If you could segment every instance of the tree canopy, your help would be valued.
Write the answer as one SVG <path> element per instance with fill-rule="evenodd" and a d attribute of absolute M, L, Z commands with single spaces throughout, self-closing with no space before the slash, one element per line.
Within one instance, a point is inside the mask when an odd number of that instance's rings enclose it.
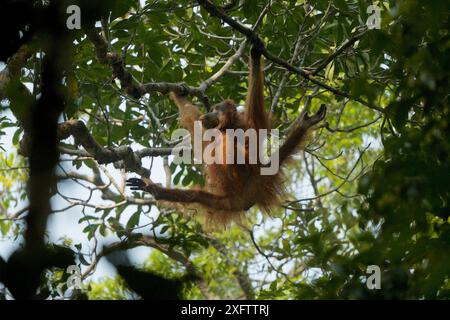
<path fill-rule="evenodd" d="M 442 299 L 450 298 L 450 122 L 449 110 L 450 76 L 450 1 L 367 1 L 363 0 L 271 1 L 266 0 L 212 1 L 125 0 L 117 1 L 9 1 L 0 4 L 2 39 L 0 77 L 0 237 L 5 243 L 20 244 L 7 255 L 0 252 L 0 297 L 9 298 L 134 299 L 138 298 L 241 299 Z M 165 185 L 186 188 L 204 184 L 200 165 L 173 164 L 173 131 L 178 128 L 178 110 L 168 97 L 169 91 L 184 92 L 201 110 L 230 97 L 242 106 L 247 92 L 248 60 L 251 45 L 260 38 L 264 43 L 265 105 L 282 137 L 307 112 L 314 112 L 324 103 L 328 108 L 327 117 L 286 170 L 288 194 L 282 205 L 268 216 L 253 208 L 247 212 L 245 221 L 222 230 L 208 230 L 196 215 L 175 204 L 157 202 L 149 195 L 124 188 L 127 176 L 150 178 Z M 81 8 L 81 29 L 68 29 L 66 7 L 75 3 Z M 381 268 L 381 289 L 370 290 L 366 285 L 368 265 Z M 102 259 L 117 267 L 117 276 L 91 279 Z M 75 290 L 69 284 L 68 265 L 81 268 L 80 283 Z M 139 264 L 127 250 L 140 247 L 152 248 Z"/>

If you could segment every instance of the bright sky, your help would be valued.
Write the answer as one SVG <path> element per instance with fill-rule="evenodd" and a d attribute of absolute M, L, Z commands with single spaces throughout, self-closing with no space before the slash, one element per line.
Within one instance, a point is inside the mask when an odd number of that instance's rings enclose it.
<path fill-rule="evenodd" d="M 93 242 L 87 241 L 86 235 L 81 232 L 87 223 L 79 224 L 78 221 L 82 216 L 81 207 L 75 207 L 66 211 L 54 214 L 49 217 L 47 228 L 50 243 L 57 243 L 66 238 L 72 239 L 76 243 L 81 242 L 83 246 L 83 252 L 87 252 L 93 246 Z M 60 190 L 63 194 L 82 199 L 87 196 L 85 189 L 73 182 L 60 183 Z M 0 256 L 6 259 L 20 246 L 21 241 L 15 241 L 0 239 Z M 0 145 L 7 150 L 7 154 L 12 153 L 17 154 L 17 150 L 12 144 L 12 138 L 16 128 L 8 128 L 3 131 L 7 134 L 0 137 Z M 165 179 L 163 167 L 162 158 L 154 158 L 151 179 L 156 182 L 164 183 Z M 150 252 L 149 248 L 143 247 L 129 250 L 131 260 L 135 263 L 139 264 L 144 262 Z M 98 265 L 97 269 L 93 275 L 92 279 L 115 274 L 115 269 L 102 259 Z M 52 205 L 53 209 L 58 209 L 67 206 L 66 202 L 58 196 L 52 198 Z M 110 236 L 105 239 L 100 239 L 97 247 L 99 251 L 103 245 L 119 239 Z M 97 204 L 104 203 L 99 193 L 95 193 L 90 203 Z M 118 170 L 109 165 L 113 177 L 119 181 L 121 177 Z M 128 217 L 133 213 L 133 208 L 128 208 L 124 211 L 122 219 L 126 222 Z M 26 203 L 21 203 L 15 208 L 10 209 L 9 214 L 13 213 L 26 205 Z M 70 162 L 61 164 L 67 171 L 74 170 Z M 78 173 L 90 174 L 90 171 L 82 167 Z M 150 159 L 144 159 L 143 163 L 145 167 L 149 167 Z M 8 112 L 0 114 L 0 116 L 6 116 L 13 118 L 12 113 Z M 0 62 L 0 71 L 4 69 L 5 65 Z M 152 215 L 158 214 L 156 210 L 152 208 Z M 140 0 L 141 4 L 145 5 L 146 0 Z M 69 158 L 63 155 L 62 158 Z"/>
<path fill-rule="evenodd" d="M 48 221 L 48 234 L 50 243 L 60 243 L 63 238 L 73 239 L 73 243 L 81 242 L 83 246 L 83 252 L 88 252 L 93 245 L 93 241 L 87 241 L 86 235 L 81 232 L 87 223 L 78 224 L 78 220 L 82 217 L 81 207 L 75 207 L 65 211 L 51 215 Z M 81 199 L 87 198 L 87 190 L 72 181 L 67 181 L 58 185 L 62 194 Z M 13 153 L 17 157 L 17 150 L 12 143 L 13 136 L 16 128 L 8 128 L 4 130 L 5 135 L 0 136 L 0 144 L 5 149 L 7 154 Z M 6 260 L 19 246 L 22 240 L 15 241 L 4 239 L 0 239 L 0 256 Z M 162 158 L 154 158 L 151 178 L 156 182 L 164 183 L 165 179 Z M 129 250 L 132 261 L 138 264 L 143 263 L 151 250 L 143 247 Z M 101 260 L 96 271 L 93 276 L 93 280 L 106 275 L 112 275 L 116 271 L 106 262 Z M 53 209 L 58 209 L 66 207 L 67 203 L 59 196 L 52 197 L 52 205 Z M 103 240 L 100 236 L 97 248 L 100 250 L 102 245 L 119 240 L 111 236 Z M 106 166 L 116 181 L 121 181 L 121 176 L 119 171 L 114 169 L 112 165 Z M 93 204 L 101 204 L 106 202 L 101 199 L 100 193 L 96 192 L 90 202 Z M 133 207 L 129 207 L 123 212 L 122 221 L 125 223 L 133 212 Z M 66 171 L 72 171 L 76 170 L 70 162 L 61 162 L 62 165 Z M 20 204 L 15 208 L 11 208 L 7 213 L 11 214 L 26 206 L 26 201 Z M 85 166 L 76 171 L 83 174 L 93 174 Z M 15 120 L 11 112 L 7 111 L 0 114 L 0 116 L 6 116 Z M 143 165 L 148 168 L 150 167 L 150 159 L 143 159 Z M 152 216 L 157 215 L 157 209 L 152 209 Z M 68 159 L 68 155 L 62 155 L 61 159 Z M 142 218 L 141 224 L 150 222 Z M 4 69 L 4 64 L 0 64 L 0 71 Z M 140 146 L 132 146 L 134 150 L 138 150 Z M 86 212 L 95 212 L 91 209 Z M 31 85 L 26 86 L 31 90 Z M 104 181 L 108 181 L 105 176 Z M 145 229 L 140 231 L 145 233 Z"/>
<path fill-rule="evenodd" d="M 81 207 L 75 207 L 65 211 L 51 215 L 48 221 L 49 242 L 56 243 L 61 242 L 61 239 L 66 238 L 72 239 L 76 243 L 81 242 L 83 245 L 83 252 L 87 252 L 89 248 L 94 244 L 91 240 L 90 244 L 86 239 L 86 235 L 81 232 L 87 223 L 78 224 L 78 220 L 83 216 L 81 212 Z M 88 195 L 86 189 L 71 181 L 67 181 L 59 184 L 60 192 L 75 198 L 85 199 Z M 12 153 L 17 154 L 17 150 L 12 144 L 12 138 L 16 128 L 7 128 L 5 131 L 6 135 L 0 137 L 0 144 L 7 150 L 7 154 Z M 165 179 L 163 166 L 161 158 L 154 158 L 152 173 L 152 179 L 156 182 L 164 183 Z M 0 239 L 0 254 L 4 259 L 9 257 L 12 252 L 18 248 L 19 242 L 15 242 L 10 240 Z M 146 248 L 137 248 L 130 251 L 132 260 L 137 263 L 142 263 L 148 255 L 151 249 Z M 107 263 L 101 262 L 93 277 L 98 278 L 99 276 L 110 275 L 114 273 L 113 268 L 109 267 Z M 67 203 L 58 196 L 52 197 L 52 205 L 53 209 L 58 209 L 66 207 Z M 89 203 L 96 204 L 105 203 L 98 192 L 97 191 Z M 119 240 L 113 237 L 109 237 L 103 240 L 99 237 L 99 243 L 98 248 L 101 248 L 103 244 Z M 120 181 L 121 177 L 118 170 L 109 165 L 108 167 L 114 178 Z M 133 206 L 125 210 L 122 219 L 125 223 L 133 212 Z M 76 170 L 69 161 L 61 164 L 68 171 L 72 171 Z M 15 208 L 11 208 L 8 213 L 11 214 L 15 212 L 26 205 L 26 203 L 21 203 Z M 83 174 L 93 174 L 85 166 L 76 171 Z M 149 167 L 149 159 L 144 159 L 144 167 Z M 152 216 L 158 212 L 152 208 Z M 62 155 L 67 160 L 68 156 Z M 5 114 L 11 116 L 9 112 Z M 88 210 L 88 212 L 93 212 L 93 210 Z M 144 223 L 149 221 L 142 220 Z M 5 116 L 4 112 L 1 116 Z"/>
<path fill-rule="evenodd" d="M 65 211 L 51 215 L 48 222 L 49 241 L 52 243 L 60 243 L 63 238 L 73 239 L 73 243 L 81 242 L 83 246 L 83 252 L 89 252 L 93 245 L 92 241 L 87 241 L 86 235 L 82 233 L 83 228 L 87 225 L 86 221 L 80 224 L 78 222 L 82 216 L 81 207 L 75 207 Z M 72 181 L 68 181 L 60 184 L 60 191 L 64 194 L 76 198 L 85 199 L 88 195 L 88 191 Z M 165 180 L 162 158 L 154 158 L 151 179 L 156 182 L 164 184 Z M 0 137 L 0 144 L 6 149 L 8 154 L 11 153 L 17 154 L 17 150 L 12 144 L 12 139 L 16 128 L 7 128 L 5 131 L 6 135 Z M 20 243 L 9 240 L 0 239 L 0 256 L 6 259 L 17 249 Z M 131 260 L 136 264 L 141 264 L 148 256 L 150 249 L 143 247 L 129 250 Z M 97 279 L 104 276 L 113 275 L 115 272 L 113 267 L 103 260 L 98 265 L 92 279 Z M 304 181 L 297 182 L 298 190 L 304 197 L 312 194 L 312 190 L 309 183 Z M 67 206 L 67 203 L 58 196 L 55 196 L 52 200 L 52 205 L 53 209 L 59 209 Z M 111 236 L 103 239 L 99 236 L 98 251 L 101 250 L 102 245 L 119 240 Z M 103 201 L 98 190 L 90 201 L 93 204 L 110 204 L 112 203 Z M 114 169 L 112 165 L 108 165 L 107 167 L 112 175 L 117 181 L 121 182 L 121 176 L 118 170 Z M 133 212 L 133 207 L 129 206 L 123 213 L 122 221 L 125 223 Z M 63 162 L 62 165 L 68 171 L 72 171 L 76 170 L 70 162 Z M 76 171 L 83 174 L 93 174 L 85 166 Z M 26 203 L 22 203 L 16 208 L 10 208 L 9 214 L 13 213 L 26 205 Z M 145 158 L 143 163 L 146 168 L 150 168 L 150 158 Z M 277 218 L 268 222 L 268 224 L 274 226 L 279 222 Z M 0 115 L 13 118 L 12 113 L 8 112 Z M 131 145 L 134 150 L 138 150 L 140 146 Z M 152 209 L 152 216 L 157 214 L 156 209 Z M 149 218 L 146 222 L 143 218 L 141 224 L 149 223 Z M 94 215 L 94 209 L 88 209 L 87 213 L 92 212 Z M 68 159 L 68 155 L 62 155 L 62 159 Z M 5 66 L 0 64 L 0 72 Z M 139 231 L 145 233 L 145 229 Z M 142 5 L 145 1 L 141 0 Z M 131 192 L 127 190 L 128 195 Z M 106 176 L 104 181 L 107 181 Z"/>

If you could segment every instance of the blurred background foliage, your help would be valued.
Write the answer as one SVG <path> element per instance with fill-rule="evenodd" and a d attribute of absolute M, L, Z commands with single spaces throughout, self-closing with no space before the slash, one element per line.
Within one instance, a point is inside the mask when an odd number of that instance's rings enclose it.
<path fill-rule="evenodd" d="M 96 265 L 97 243 L 106 238 L 134 247 L 142 244 L 141 235 L 153 237 L 151 254 L 139 268 L 170 279 L 183 279 L 187 272 L 202 279 L 183 281 L 182 298 L 337 299 L 444 299 L 450 297 L 450 127 L 449 123 L 450 1 L 363 1 L 303 1 L 273 1 L 258 30 L 270 51 L 293 65 L 313 70 L 340 46 L 353 37 L 369 18 L 368 7 L 373 4 L 381 8 L 381 29 L 370 30 L 324 67 L 315 77 L 349 94 L 350 98 L 335 95 L 269 61 L 265 62 L 266 107 L 272 110 L 277 128 L 283 133 L 307 104 L 314 111 L 323 103 L 328 105 L 327 125 L 318 130 L 307 148 L 287 170 L 289 197 L 285 205 L 266 218 L 256 209 L 251 210 L 245 223 L 216 232 L 205 232 L 196 220 L 183 218 L 177 211 L 148 205 L 118 204 L 128 199 L 111 185 L 99 166 L 91 159 L 71 157 L 58 172 L 61 176 L 70 171 L 100 174 L 105 181 L 100 184 L 114 190 L 113 196 L 95 189 L 100 196 L 83 200 L 79 225 L 86 239 L 63 239 L 60 244 L 76 252 L 78 264 L 85 270 Z M 244 37 L 206 12 L 194 1 L 145 1 L 123 0 L 104 4 L 106 12 L 112 12 L 103 22 L 103 35 L 110 43 L 112 51 L 126 54 L 126 67 L 139 82 L 183 82 L 196 87 L 221 68 L 226 60 L 237 51 Z M 106 147 L 131 146 L 135 149 L 167 147 L 173 130 L 177 128 L 177 109 L 164 94 L 150 93 L 139 99 L 127 97 L 117 80 L 113 80 L 110 66 L 99 64 L 90 40 L 81 31 L 73 33 L 75 50 L 72 69 L 66 76 L 67 104 L 63 119 L 82 119 L 96 141 Z M 26 159 L 18 155 L 16 149 L 23 134 L 18 122 L 16 105 L 23 102 L 17 93 L 2 101 L 0 128 L 15 128 L 7 139 L 15 148 L 0 153 L 0 234 L 4 240 L 20 241 L 24 225 L 18 206 L 26 197 Z M 213 103 L 229 97 L 242 105 L 246 92 L 247 51 L 206 93 Z M 82 292 L 90 299 L 132 299 L 138 297 L 120 276 L 91 282 L 87 273 Z M 249 26 L 254 24 L 269 1 L 261 0 L 242 0 L 226 12 Z M 39 95 L 40 55 L 35 53 L 28 61 L 18 77 L 34 97 Z M 202 183 L 199 167 L 173 165 L 169 167 L 173 184 L 181 188 Z M 368 290 L 365 284 L 368 265 L 379 265 L 382 271 L 380 290 Z M 65 290 L 63 273 L 52 268 L 42 286 L 47 289 L 61 286 Z M 358 99 L 381 108 L 383 113 L 360 103 Z M 87 183 L 83 176 L 73 176 L 69 179 Z M 63 146 L 74 149 L 73 141 L 66 140 Z M 58 297 L 60 293 L 49 290 L 49 296 Z M 57 195 L 61 201 L 74 200 Z M 213 1 L 218 7 L 225 2 Z"/>

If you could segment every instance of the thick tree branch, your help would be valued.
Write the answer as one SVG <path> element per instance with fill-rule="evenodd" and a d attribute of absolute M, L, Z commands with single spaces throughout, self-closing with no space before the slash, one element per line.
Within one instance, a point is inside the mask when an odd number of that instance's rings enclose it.
<path fill-rule="evenodd" d="M 113 70 L 113 76 L 120 81 L 122 89 L 130 96 L 135 99 L 140 99 L 145 93 L 156 92 L 166 94 L 172 91 L 181 94 L 187 94 L 198 97 L 209 108 L 209 102 L 208 97 L 204 94 L 204 90 L 181 83 L 171 83 L 165 82 L 140 84 L 126 68 L 122 55 L 112 51 L 109 51 L 109 47 L 107 42 L 100 33 L 95 26 L 85 26 L 84 29 L 89 39 L 94 45 L 97 58 L 101 64 L 110 65 Z"/>
<path fill-rule="evenodd" d="M 104 148 L 93 138 L 86 126 L 81 120 L 70 120 L 58 125 L 58 142 L 73 136 L 77 145 L 81 145 L 86 151 L 60 147 L 61 151 L 68 154 L 85 157 L 93 157 L 99 164 L 115 163 L 113 162 L 123 161 L 123 165 L 126 170 L 134 172 L 144 177 L 150 177 L 150 171 L 142 167 L 141 160 L 144 157 L 162 156 L 171 155 L 172 148 L 146 148 L 139 151 L 135 152 L 128 146 L 122 146 L 115 148 Z M 25 136 L 20 145 L 19 153 L 24 156 L 28 156 L 30 151 L 29 148 L 29 139 Z"/>
<path fill-rule="evenodd" d="M 246 40 L 243 41 L 236 53 L 229 58 L 222 68 L 208 79 L 202 82 L 199 87 L 195 87 L 189 86 L 183 83 L 155 82 L 142 84 L 138 82 L 126 68 L 123 55 L 119 55 L 118 53 L 111 51 L 107 41 L 100 33 L 94 25 L 86 26 L 84 29 L 89 39 L 94 45 L 98 61 L 103 64 L 112 66 L 113 72 L 113 76 L 119 80 L 125 92 L 134 99 L 138 99 L 148 92 L 158 92 L 164 94 L 171 92 L 175 92 L 184 95 L 189 95 L 197 97 L 204 103 L 207 109 L 209 109 L 209 99 L 204 93 L 210 86 L 219 80 L 242 55 L 246 45 Z M 254 26 L 250 29 L 253 33 L 260 24 L 263 18 L 268 11 L 270 4 L 263 10 Z"/>
<path fill-rule="evenodd" d="M 294 73 L 296 73 L 315 84 L 337 95 L 352 99 L 370 108 L 378 111 L 384 113 L 384 109 L 369 103 L 359 98 L 352 97 L 347 93 L 339 89 L 333 87 L 316 79 L 311 72 L 292 65 L 286 61 L 270 52 L 265 45 L 261 49 L 261 53 L 269 60 L 277 64 Z M 250 28 L 235 20 L 230 17 L 222 10 L 208 0 L 198 0 L 198 3 L 213 16 L 218 18 L 225 22 L 237 31 L 245 35 L 250 42 L 259 44 L 263 42 L 260 37 Z"/>

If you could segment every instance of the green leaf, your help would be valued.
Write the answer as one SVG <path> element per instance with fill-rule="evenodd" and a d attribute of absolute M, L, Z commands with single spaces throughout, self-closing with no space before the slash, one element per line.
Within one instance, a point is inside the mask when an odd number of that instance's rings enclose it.
<path fill-rule="evenodd" d="M 132 229 L 140 224 L 139 223 L 141 213 L 142 212 L 138 211 L 131 216 L 126 225 L 126 229 Z"/>

